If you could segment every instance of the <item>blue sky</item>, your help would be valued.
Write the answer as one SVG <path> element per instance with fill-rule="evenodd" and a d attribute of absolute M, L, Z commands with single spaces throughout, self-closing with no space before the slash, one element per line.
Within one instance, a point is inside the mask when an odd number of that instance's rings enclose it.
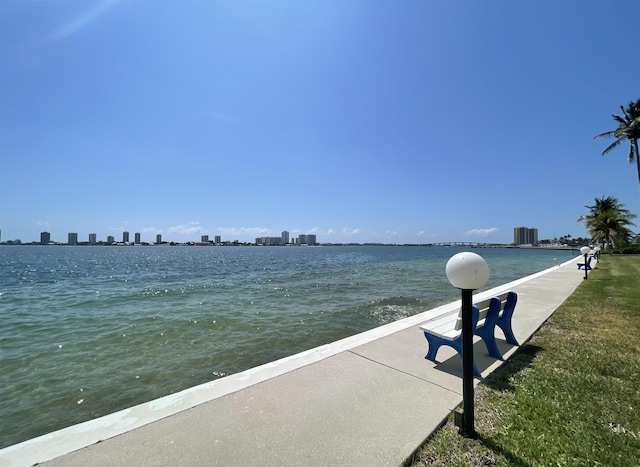
<path fill-rule="evenodd" d="M 379 242 L 422 243 L 452 241 L 511 242 L 515 226 L 538 227 L 540 238 L 586 233 L 575 221 L 598 196 L 615 196 L 633 212 L 640 215 L 640 188 L 635 167 L 627 162 L 627 145 L 602 158 L 607 143 L 592 136 L 615 127 L 610 115 L 640 96 L 640 62 L 634 54 L 640 1 L 397 1 L 385 0 L 303 1 L 1 0 L 0 5 L 0 227 L 3 239 L 39 240 L 40 231 L 50 231 L 54 241 L 67 241 L 67 232 L 77 232 L 81 241 L 96 232 L 100 241 L 125 231 L 141 232 L 143 241 L 153 241 L 158 233 L 173 241 L 199 240 L 201 235 L 221 235 L 224 240 L 253 241 L 256 237 L 315 232 L 320 242 Z"/>

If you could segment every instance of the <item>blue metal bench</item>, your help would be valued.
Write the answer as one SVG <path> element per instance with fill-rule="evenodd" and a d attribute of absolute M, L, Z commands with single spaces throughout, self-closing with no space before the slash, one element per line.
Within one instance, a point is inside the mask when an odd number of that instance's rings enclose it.
<path fill-rule="evenodd" d="M 504 333 L 506 341 L 513 345 L 519 345 L 513 333 L 511 322 L 518 295 L 514 292 L 509 292 L 482 302 L 472 307 L 472 324 L 475 334 L 482 338 L 490 356 L 502 360 L 502 355 L 497 346 L 495 338 L 495 326 L 500 327 Z M 453 314 L 430 321 L 420 326 L 429 344 L 428 352 L 425 358 L 436 363 L 436 355 L 439 348 L 443 345 L 450 346 L 462 357 L 462 311 L 457 314 Z M 480 373 L 474 361 L 474 376 L 481 377 Z"/>
<path fill-rule="evenodd" d="M 589 256 L 586 263 L 586 269 L 588 270 L 592 270 L 591 263 L 593 256 Z M 579 270 L 585 267 L 585 263 L 577 263 L 578 270 Z"/>

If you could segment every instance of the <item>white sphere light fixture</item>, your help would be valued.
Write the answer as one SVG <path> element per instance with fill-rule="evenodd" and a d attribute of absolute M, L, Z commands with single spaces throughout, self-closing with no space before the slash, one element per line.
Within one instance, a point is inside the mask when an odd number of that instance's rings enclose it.
<path fill-rule="evenodd" d="M 485 286 L 489 278 L 489 268 L 487 263 L 480 255 L 470 252 L 462 252 L 456 254 L 450 258 L 446 265 L 446 275 L 451 284 L 457 288 L 465 290 L 475 290 Z"/>
<path fill-rule="evenodd" d="M 590 251 L 590 247 L 586 246 L 584 246 L 580 248 L 580 251 L 582 255 L 587 255 Z"/>

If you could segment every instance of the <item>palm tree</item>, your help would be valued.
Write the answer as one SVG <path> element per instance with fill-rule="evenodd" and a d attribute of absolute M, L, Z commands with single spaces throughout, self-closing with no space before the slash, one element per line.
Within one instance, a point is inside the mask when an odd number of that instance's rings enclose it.
<path fill-rule="evenodd" d="M 619 106 L 622 112 L 622 116 L 612 114 L 612 118 L 618 123 L 618 127 L 614 130 L 608 131 L 595 136 L 594 139 L 605 138 L 615 138 L 615 141 L 611 144 L 601 153 L 603 157 L 624 141 L 627 140 L 630 144 L 628 156 L 628 161 L 631 163 L 636 162 L 639 184 L 640 182 L 640 153 L 638 145 L 638 139 L 640 139 L 640 98 L 634 102 L 630 102 L 626 108 Z"/>
<path fill-rule="evenodd" d="M 628 210 L 614 197 L 603 197 L 601 198 L 596 198 L 594 206 L 584 206 L 589 209 L 589 214 L 584 215 L 579 218 L 578 222 L 583 223 L 594 241 L 598 243 L 605 242 L 610 254 L 613 247 L 628 243 L 634 233 L 629 228 L 630 225 L 636 225 L 631 221 L 637 216 Z"/>

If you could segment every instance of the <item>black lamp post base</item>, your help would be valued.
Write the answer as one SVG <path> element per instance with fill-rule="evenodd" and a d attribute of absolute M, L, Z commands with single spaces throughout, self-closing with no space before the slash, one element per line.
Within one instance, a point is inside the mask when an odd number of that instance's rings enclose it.
<path fill-rule="evenodd" d="M 459 434 L 464 437 L 469 438 L 476 438 L 476 433 L 473 427 L 471 427 L 471 432 L 469 432 L 469 427 L 465 427 L 464 418 L 464 413 L 463 408 L 459 407 L 454 410 L 454 424 L 458 429 Z"/>

